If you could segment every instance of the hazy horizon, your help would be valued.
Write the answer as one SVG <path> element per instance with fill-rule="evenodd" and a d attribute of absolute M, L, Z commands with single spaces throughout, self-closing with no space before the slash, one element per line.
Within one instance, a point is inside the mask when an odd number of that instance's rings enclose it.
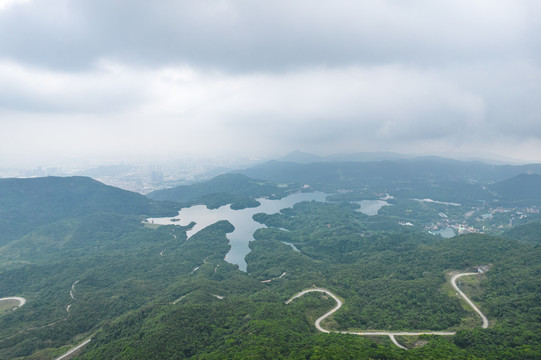
<path fill-rule="evenodd" d="M 264 1 L 253 3 L 227 0 L 146 2 L 58 0 L 0 0 L 0 35 L 0 60 L 0 169 L 20 164 L 52 166 L 56 163 L 102 159 L 111 163 L 134 160 L 161 161 L 183 158 L 233 159 L 238 158 L 277 158 L 297 149 L 319 155 L 364 152 L 389 152 L 520 163 L 541 162 L 541 39 L 541 5 L 536 1 L 482 1 L 401 2 L 397 1 L 360 2 L 349 0 L 316 3 L 307 1 Z"/>
<path fill-rule="evenodd" d="M 274 154 L 261 157 L 223 156 L 185 156 L 179 157 L 163 156 L 132 156 L 118 157 L 112 156 L 78 157 L 72 158 L 62 157 L 47 159 L 29 159 L 11 164 L 7 163 L 0 166 L 0 170 L 29 170 L 41 168 L 45 170 L 57 167 L 60 175 L 68 175 L 76 171 L 94 169 L 102 167 L 110 167 L 128 165 L 139 167 L 146 167 L 152 165 L 161 165 L 169 168 L 182 167 L 198 164 L 210 170 L 222 167 L 226 170 L 231 170 L 247 168 L 273 160 L 286 161 L 292 161 L 289 156 L 299 152 L 303 155 L 314 156 L 324 161 L 349 161 L 356 155 L 362 154 L 368 156 L 367 160 L 360 158 L 354 161 L 376 161 L 431 157 L 463 161 L 477 161 L 497 165 L 520 165 L 540 163 L 500 157 L 487 155 L 486 157 L 469 154 L 455 154 L 448 156 L 429 153 L 423 154 L 415 153 L 411 154 L 394 152 L 371 152 L 311 153 L 296 149 L 287 153 Z M 389 156 L 377 156 L 381 153 Z"/>

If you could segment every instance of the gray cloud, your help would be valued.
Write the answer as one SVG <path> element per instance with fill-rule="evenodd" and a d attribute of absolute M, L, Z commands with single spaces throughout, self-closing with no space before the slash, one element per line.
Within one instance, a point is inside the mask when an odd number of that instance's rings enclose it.
<path fill-rule="evenodd" d="M 133 108 L 134 104 L 140 103 L 145 98 L 145 89 L 141 86 L 141 78 L 136 78 L 136 74 L 116 73 L 114 69 L 102 69 L 78 73 L 52 72 L 43 71 L 39 69 L 22 67 L 12 63 L 0 63 L 0 109 L 34 113 L 62 113 L 66 112 L 77 113 L 102 113 L 117 112 Z"/>
<path fill-rule="evenodd" d="M 486 58 L 523 56 L 533 51 L 534 45 L 539 46 L 536 24 L 541 12 L 535 1 L 494 1 L 478 2 L 460 1 L 438 2 L 416 1 L 405 4 L 399 1 L 362 2 L 347 0 L 314 3 L 310 1 L 260 1 L 256 2 L 219 0 L 203 1 L 178 1 L 168 0 L 159 2 L 135 1 L 36 0 L 29 3 L 11 7 L 0 14 L 0 33 L 11 35 L 0 38 L 1 56 L 46 66 L 65 68 L 89 67 L 100 58 L 110 58 L 124 62 L 135 62 L 148 65 L 187 64 L 239 71 L 257 71 L 280 70 L 309 66 L 338 66 L 395 62 L 427 65 Z"/>
<path fill-rule="evenodd" d="M 15 2 L 0 8 L 0 154 L 22 154 L 30 152 L 54 156 L 67 150 L 75 154 L 157 154 L 188 153 L 209 155 L 284 152 L 298 148 L 319 153 L 350 151 L 396 151 L 446 154 L 483 152 L 541 161 L 541 103 L 541 48 L 539 40 L 541 9 L 537 1 L 373 1 L 340 0 L 331 2 L 295 1 L 176 1 L 32 0 Z"/>

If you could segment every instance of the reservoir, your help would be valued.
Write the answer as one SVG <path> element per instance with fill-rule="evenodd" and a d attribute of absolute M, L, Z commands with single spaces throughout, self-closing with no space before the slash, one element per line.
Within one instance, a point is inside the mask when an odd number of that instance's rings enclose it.
<path fill-rule="evenodd" d="M 173 218 L 169 217 L 165 218 L 151 218 L 147 219 L 148 222 L 161 225 L 174 225 L 185 226 L 193 222 L 197 223 L 191 230 L 187 231 L 188 240 L 193 235 L 204 228 L 221 220 L 228 220 L 235 228 L 233 232 L 227 234 L 231 247 L 230 251 L 226 255 L 225 260 L 233 264 L 237 264 L 242 271 L 246 271 L 246 263 L 244 258 L 251 251 L 248 246 L 249 242 L 254 240 L 253 235 L 256 230 L 266 226 L 253 220 L 252 216 L 257 213 L 262 213 L 271 214 L 278 213 L 281 209 L 293 207 L 297 203 L 305 201 L 315 201 L 324 202 L 328 194 L 321 192 L 313 192 L 309 193 L 299 193 L 293 194 L 278 200 L 271 200 L 263 198 L 257 199 L 261 204 L 257 207 L 238 210 L 232 210 L 228 204 L 216 209 L 209 209 L 204 205 L 197 205 L 181 209 L 178 215 Z"/>
<path fill-rule="evenodd" d="M 440 235 L 444 238 L 451 238 L 455 236 L 456 234 L 454 230 L 450 227 L 446 227 L 446 228 L 439 230 L 431 232 L 429 232 L 435 235 Z"/>
<path fill-rule="evenodd" d="M 384 206 L 386 206 L 390 204 L 383 200 L 362 200 L 361 201 L 357 201 L 353 202 L 356 203 L 360 205 L 360 209 L 356 210 L 361 212 L 366 215 L 371 216 L 376 215 L 380 209 Z"/>

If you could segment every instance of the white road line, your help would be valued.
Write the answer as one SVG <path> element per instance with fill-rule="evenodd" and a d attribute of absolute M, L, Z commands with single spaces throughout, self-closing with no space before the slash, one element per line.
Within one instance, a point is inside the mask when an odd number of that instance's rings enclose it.
<path fill-rule="evenodd" d="M 75 281 L 72 285 L 70 292 L 70 297 L 74 300 L 76 300 L 73 294 L 74 294 L 74 290 L 75 286 L 79 281 L 78 279 L 77 281 Z"/>
<path fill-rule="evenodd" d="M 464 293 L 461 289 L 457 286 L 456 281 L 458 278 L 464 276 L 477 275 L 477 273 L 461 273 L 453 276 L 451 280 L 451 283 L 454 288 L 464 299 L 472 308 L 475 311 L 481 316 L 482 320 L 482 328 L 488 328 L 489 323 L 488 319 L 479 309 Z"/>
<path fill-rule="evenodd" d="M 14 300 L 19 302 L 19 305 L 16 307 L 18 308 L 22 307 L 26 302 L 26 299 L 21 297 L 3 297 L 5 298 L 0 298 L 0 301 L 7 300 Z"/>
<path fill-rule="evenodd" d="M 66 358 L 70 355 L 77 351 L 81 348 L 87 344 L 91 341 L 91 338 L 89 338 L 82 343 L 75 347 L 71 349 L 67 352 L 59 357 L 58 357 L 54 360 L 61 360 Z"/>
<path fill-rule="evenodd" d="M 409 350 L 407 348 L 399 343 L 398 342 L 395 338 L 393 334 L 389 334 L 389 336 L 392 342 L 397 346 L 405 350 Z"/>
<path fill-rule="evenodd" d="M 434 331 L 432 332 L 397 332 L 375 331 L 353 332 L 355 331 L 330 331 L 321 327 L 321 322 L 342 307 L 343 303 L 338 297 L 328 290 L 323 288 L 316 288 L 312 289 L 307 289 L 302 291 L 285 302 L 288 304 L 295 299 L 300 297 L 309 292 L 322 292 L 332 297 L 337 303 L 335 307 L 320 317 L 315 322 L 315 326 L 320 332 L 329 333 L 333 332 L 338 333 L 365 336 L 388 336 L 395 345 L 403 349 L 407 350 L 407 348 L 398 343 L 394 336 L 408 336 L 431 335 L 450 336 L 455 335 L 455 332 Z"/>

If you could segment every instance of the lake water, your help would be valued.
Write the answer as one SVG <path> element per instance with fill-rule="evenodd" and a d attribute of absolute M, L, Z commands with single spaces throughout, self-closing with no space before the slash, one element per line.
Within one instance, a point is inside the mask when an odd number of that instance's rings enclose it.
<path fill-rule="evenodd" d="M 356 211 L 359 211 L 370 216 L 376 215 L 380 209 L 384 206 L 390 205 L 389 203 L 383 200 L 362 200 L 361 201 L 357 201 L 353 202 L 356 203 L 360 205 L 360 209 Z"/>
<path fill-rule="evenodd" d="M 442 236 L 444 238 L 451 238 L 455 236 L 456 235 L 455 230 L 450 227 L 448 227 L 446 228 L 431 232 L 431 233 L 435 235 L 438 234 Z"/>
<path fill-rule="evenodd" d="M 204 205 L 198 205 L 181 209 L 178 215 L 173 218 L 169 217 L 165 218 L 150 218 L 146 220 L 151 223 L 163 225 L 172 225 L 185 226 L 194 221 L 196 224 L 191 230 L 187 231 L 188 238 L 204 228 L 221 220 L 228 220 L 235 228 L 233 232 L 227 234 L 231 247 L 230 251 L 226 255 L 225 260 L 233 264 L 237 264 L 241 270 L 246 271 L 246 267 L 245 256 L 251 251 L 248 246 L 249 242 L 254 240 L 253 235 L 256 230 L 266 226 L 253 220 L 252 216 L 257 213 L 263 213 L 270 214 L 277 213 L 282 209 L 291 207 L 297 203 L 304 201 L 317 201 L 324 202 L 326 198 L 327 194 L 320 192 L 314 192 L 310 193 L 297 193 L 278 200 L 271 200 L 263 198 L 257 200 L 262 204 L 255 208 L 249 208 L 238 210 L 232 210 L 228 204 L 217 209 L 209 209 Z"/>

